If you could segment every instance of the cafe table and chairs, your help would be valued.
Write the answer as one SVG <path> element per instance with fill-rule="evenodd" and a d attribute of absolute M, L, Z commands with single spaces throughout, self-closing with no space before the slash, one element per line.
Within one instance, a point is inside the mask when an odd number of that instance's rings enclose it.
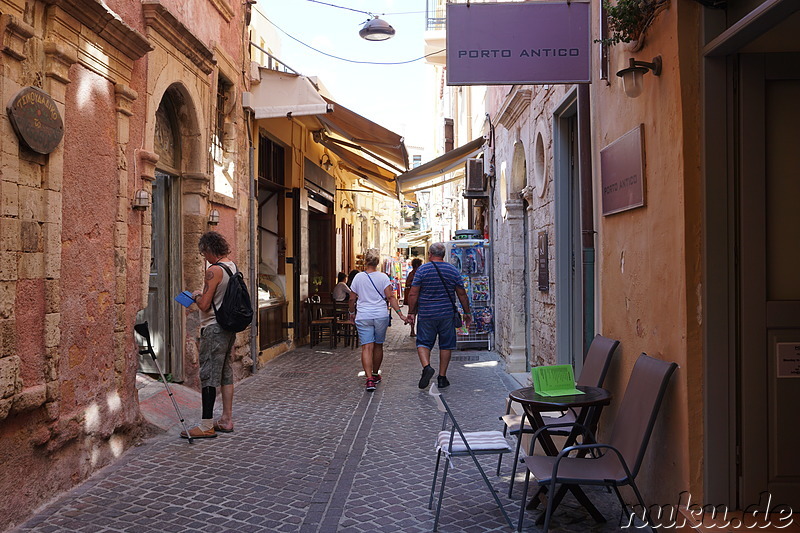
<path fill-rule="evenodd" d="M 510 400 L 517 402 L 521 405 L 530 425 L 535 431 L 529 447 L 529 454 L 533 453 L 535 444 L 538 440 L 544 453 L 550 456 L 557 456 L 560 450 L 553 441 L 550 430 L 571 425 L 572 429 L 567 437 L 564 447 L 573 446 L 580 435 L 593 441 L 593 435 L 603 407 L 609 405 L 612 399 L 612 394 L 604 388 L 578 385 L 570 387 L 569 394 L 551 395 L 542 394 L 533 387 L 526 387 L 512 391 L 509 395 Z M 559 500 L 568 489 L 597 522 L 604 522 L 605 518 L 586 496 L 579 486 L 566 484 L 559 493 L 548 496 Z M 541 413 L 554 411 L 571 411 L 576 413 L 574 422 L 567 424 L 545 424 Z M 526 507 L 533 510 L 538 505 L 540 496 L 547 491 L 542 486 Z M 521 505 L 518 529 L 520 532 L 526 505 L 524 500 Z M 530 477 L 530 472 L 526 471 L 525 487 L 527 487 Z M 544 517 L 539 517 L 542 522 Z"/>

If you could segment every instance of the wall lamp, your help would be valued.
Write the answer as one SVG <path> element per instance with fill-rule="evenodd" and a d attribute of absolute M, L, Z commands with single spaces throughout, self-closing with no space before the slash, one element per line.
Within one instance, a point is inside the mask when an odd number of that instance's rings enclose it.
<path fill-rule="evenodd" d="M 220 212 L 216 209 L 212 209 L 209 214 L 208 220 L 208 224 L 212 226 L 214 226 L 218 225 L 220 217 Z"/>
<path fill-rule="evenodd" d="M 324 168 L 325 171 L 331 170 L 330 169 L 333 165 L 333 164 L 330 158 L 327 153 L 324 153 L 320 161 L 320 165 Z"/>
<path fill-rule="evenodd" d="M 389 39 L 395 35 L 395 29 L 385 21 L 381 19 L 376 15 L 371 14 L 373 18 L 367 20 L 364 24 L 359 32 L 359 34 L 363 39 L 371 41 L 383 41 Z"/>
<path fill-rule="evenodd" d="M 643 75 L 651 70 L 655 76 L 660 76 L 662 68 L 662 59 L 660 55 L 653 58 L 652 62 L 637 61 L 633 58 L 630 59 L 628 67 L 617 72 L 616 75 L 622 78 L 624 90 L 627 96 L 631 98 L 636 98 L 642 93 L 643 87 Z"/>
<path fill-rule="evenodd" d="M 139 189 L 135 192 L 131 207 L 135 210 L 146 210 L 150 205 L 150 195 L 145 189 Z"/>

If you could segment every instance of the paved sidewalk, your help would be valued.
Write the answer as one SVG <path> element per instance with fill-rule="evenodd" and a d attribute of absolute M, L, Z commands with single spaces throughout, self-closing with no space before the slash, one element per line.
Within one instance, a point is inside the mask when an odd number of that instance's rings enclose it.
<path fill-rule="evenodd" d="M 234 406 L 235 432 L 195 441 L 193 446 L 178 437 L 179 425 L 129 451 L 121 459 L 43 509 L 36 516 L 13 531 L 140 532 L 224 531 L 245 532 L 431 532 L 434 512 L 427 509 L 435 455 L 433 442 L 442 420 L 431 398 L 417 387 L 420 367 L 407 327 L 396 326 L 389 329 L 382 382 L 374 393 L 365 393 L 358 349 L 302 348 L 271 361 L 260 372 L 237 386 Z M 452 386 L 443 391 L 465 430 L 500 429 L 499 417 L 509 390 L 517 387 L 493 352 L 456 351 L 448 373 Z M 458 459 L 449 474 L 439 529 L 443 532 L 509 531 L 501 514 L 469 459 Z M 618 531 L 619 509 L 613 496 L 599 489 L 587 492 L 609 521 L 598 525 L 568 496 L 555 515 L 552 532 Z M 500 478 L 494 476 L 495 456 L 481 461 L 515 525 L 519 510 L 520 482 L 512 500 L 507 497 L 511 457 L 506 456 Z M 540 531 L 534 523 L 539 511 L 527 511 L 524 531 Z M 188 423 L 194 424 L 199 413 L 183 411 Z"/>

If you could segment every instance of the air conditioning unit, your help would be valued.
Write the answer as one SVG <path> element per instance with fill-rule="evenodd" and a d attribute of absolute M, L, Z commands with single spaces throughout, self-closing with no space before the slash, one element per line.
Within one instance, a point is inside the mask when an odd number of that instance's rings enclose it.
<path fill-rule="evenodd" d="M 463 194 L 464 198 L 478 198 L 489 197 L 486 191 L 485 178 L 483 168 L 483 158 L 471 158 L 466 160 L 466 183 L 465 190 Z"/>

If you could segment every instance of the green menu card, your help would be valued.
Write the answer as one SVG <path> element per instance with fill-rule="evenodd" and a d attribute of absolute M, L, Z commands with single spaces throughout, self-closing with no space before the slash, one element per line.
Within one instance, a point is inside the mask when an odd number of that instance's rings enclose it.
<path fill-rule="evenodd" d="M 572 366 L 568 364 L 558 365 L 532 367 L 531 372 L 534 388 L 537 394 L 549 397 L 570 395 L 585 394 L 577 389 L 576 390 L 573 370 Z"/>

